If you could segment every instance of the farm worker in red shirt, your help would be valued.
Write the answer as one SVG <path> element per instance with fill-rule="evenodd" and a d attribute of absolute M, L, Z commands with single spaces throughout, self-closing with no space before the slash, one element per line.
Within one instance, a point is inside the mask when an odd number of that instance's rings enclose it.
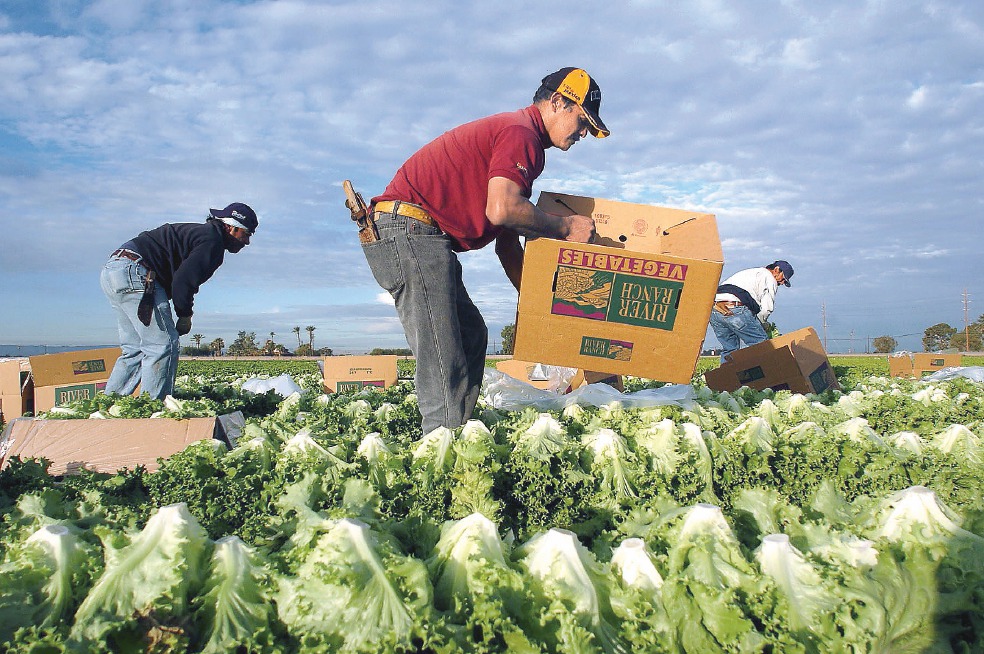
<path fill-rule="evenodd" d="M 509 280 L 519 290 L 524 252 L 519 237 L 547 237 L 585 243 L 595 237 L 595 221 L 589 216 L 548 214 L 531 204 L 532 184 L 544 169 L 546 149 L 553 147 L 566 151 L 589 134 L 602 139 L 610 133 L 599 115 L 601 92 L 597 82 L 581 68 L 564 68 L 543 78 L 530 106 L 516 111 L 493 115 L 453 128 L 421 148 L 404 163 L 386 189 L 369 203 L 379 239 L 362 245 L 375 280 L 392 296 L 416 363 L 415 383 L 425 434 L 439 427 L 456 428 L 470 419 L 479 395 L 484 372 L 488 332 L 486 324 L 463 285 L 457 253 L 477 249 L 495 241 L 495 251 Z"/>

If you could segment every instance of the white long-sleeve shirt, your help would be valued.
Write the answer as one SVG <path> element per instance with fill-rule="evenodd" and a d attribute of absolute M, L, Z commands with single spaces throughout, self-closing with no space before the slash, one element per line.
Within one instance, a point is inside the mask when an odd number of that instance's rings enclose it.
<path fill-rule="evenodd" d="M 778 284 L 770 270 L 763 267 L 742 270 L 735 273 L 720 284 L 731 284 L 746 290 L 759 304 L 760 310 L 757 316 L 758 320 L 764 324 L 774 310 L 775 298 L 778 288 Z M 741 301 L 737 297 L 729 293 L 717 293 L 714 301 Z"/>

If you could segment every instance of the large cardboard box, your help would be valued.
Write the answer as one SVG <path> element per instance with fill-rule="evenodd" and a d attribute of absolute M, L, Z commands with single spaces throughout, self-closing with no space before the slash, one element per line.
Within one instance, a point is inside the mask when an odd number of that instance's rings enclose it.
<path fill-rule="evenodd" d="M 840 388 L 821 342 L 813 328 L 809 327 L 792 333 L 737 350 L 718 368 L 706 372 L 704 376 L 708 387 L 717 391 L 733 391 L 743 385 L 759 390 L 770 388 L 774 390 L 789 390 L 799 394 L 818 393 L 830 389 Z"/>
<path fill-rule="evenodd" d="M 913 363 L 913 374 L 917 377 L 921 377 L 938 371 L 948 367 L 958 367 L 962 366 L 962 355 L 958 353 L 949 353 L 945 354 L 937 353 L 915 353 Z"/>
<path fill-rule="evenodd" d="M 91 399 L 99 392 L 103 391 L 117 359 L 121 354 L 121 348 L 115 347 L 102 349 L 82 350 L 29 357 L 34 390 L 34 413 L 46 411 L 78 399 Z"/>
<path fill-rule="evenodd" d="M 358 390 L 367 387 L 386 388 L 396 383 L 398 376 L 397 355 L 365 355 L 363 356 L 336 356 L 324 357 L 322 364 L 324 384 L 325 389 L 329 392 L 345 392 Z"/>
<path fill-rule="evenodd" d="M 699 355 L 724 261 L 714 215 L 697 212 L 546 192 L 541 193 L 536 206 L 550 213 L 590 215 L 595 219 L 598 236 L 593 244 L 580 244 L 551 239 L 537 239 L 526 242 L 514 351 L 516 358 L 619 375 L 633 375 L 670 382 L 690 383 Z"/>
<path fill-rule="evenodd" d="M 51 463 L 49 473 L 56 476 L 78 473 L 82 470 L 110 473 L 126 468 L 131 469 L 141 465 L 151 472 L 158 470 L 157 458 L 167 458 L 194 442 L 205 439 L 229 440 L 223 427 L 223 417 L 175 420 L 166 418 L 85 420 L 48 420 L 24 418 L 15 419 L 7 424 L 0 439 L 0 468 L 4 468 L 11 457 L 48 459 Z"/>
<path fill-rule="evenodd" d="M 9 421 L 26 413 L 39 413 L 78 399 L 90 399 L 103 390 L 122 349 L 115 347 L 34 356 L 0 362 L 0 406 L 5 420 Z"/>

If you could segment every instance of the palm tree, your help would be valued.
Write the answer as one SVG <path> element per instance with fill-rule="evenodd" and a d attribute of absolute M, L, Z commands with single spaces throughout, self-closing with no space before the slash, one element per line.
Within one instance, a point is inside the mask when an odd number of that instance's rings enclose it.
<path fill-rule="evenodd" d="M 199 333 L 192 335 L 191 339 L 195 344 L 196 348 L 201 348 L 201 342 L 204 338 L 204 335 Z"/>
<path fill-rule="evenodd" d="M 210 345 L 211 350 L 215 356 L 221 356 L 223 350 L 225 345 L 223 338 L 215 338 Z"/>
<path fill-rule="evenodd" d="M 305 329 L 309 335 L 309 344 L 313 351 L 313 345 L 315 326 L 306 326 Z"/>
<path fill-rule="evenodd" d="M 302 344 L 300 335 L 301 329 L 299 326 L 295 326 L 292 330 L 295 335 L 296 335 L 298 342 L 298 346 L 299 348 Z"/>

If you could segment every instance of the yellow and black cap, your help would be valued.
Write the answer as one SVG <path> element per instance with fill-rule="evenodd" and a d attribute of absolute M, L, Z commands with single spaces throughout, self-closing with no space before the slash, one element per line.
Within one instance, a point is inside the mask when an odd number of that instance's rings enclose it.
<path fill-rule="evenodd" d="M 582 68 L 565 67 L 543 78 L 542 85 L 555 90 L 581 107 L 590 125 L 589 130 L 593 136 L 600 138 L 606 137 L 611 134 L 599 115 L 601 99 L 601 91 L 596 81 L 587 74 Z"/>

